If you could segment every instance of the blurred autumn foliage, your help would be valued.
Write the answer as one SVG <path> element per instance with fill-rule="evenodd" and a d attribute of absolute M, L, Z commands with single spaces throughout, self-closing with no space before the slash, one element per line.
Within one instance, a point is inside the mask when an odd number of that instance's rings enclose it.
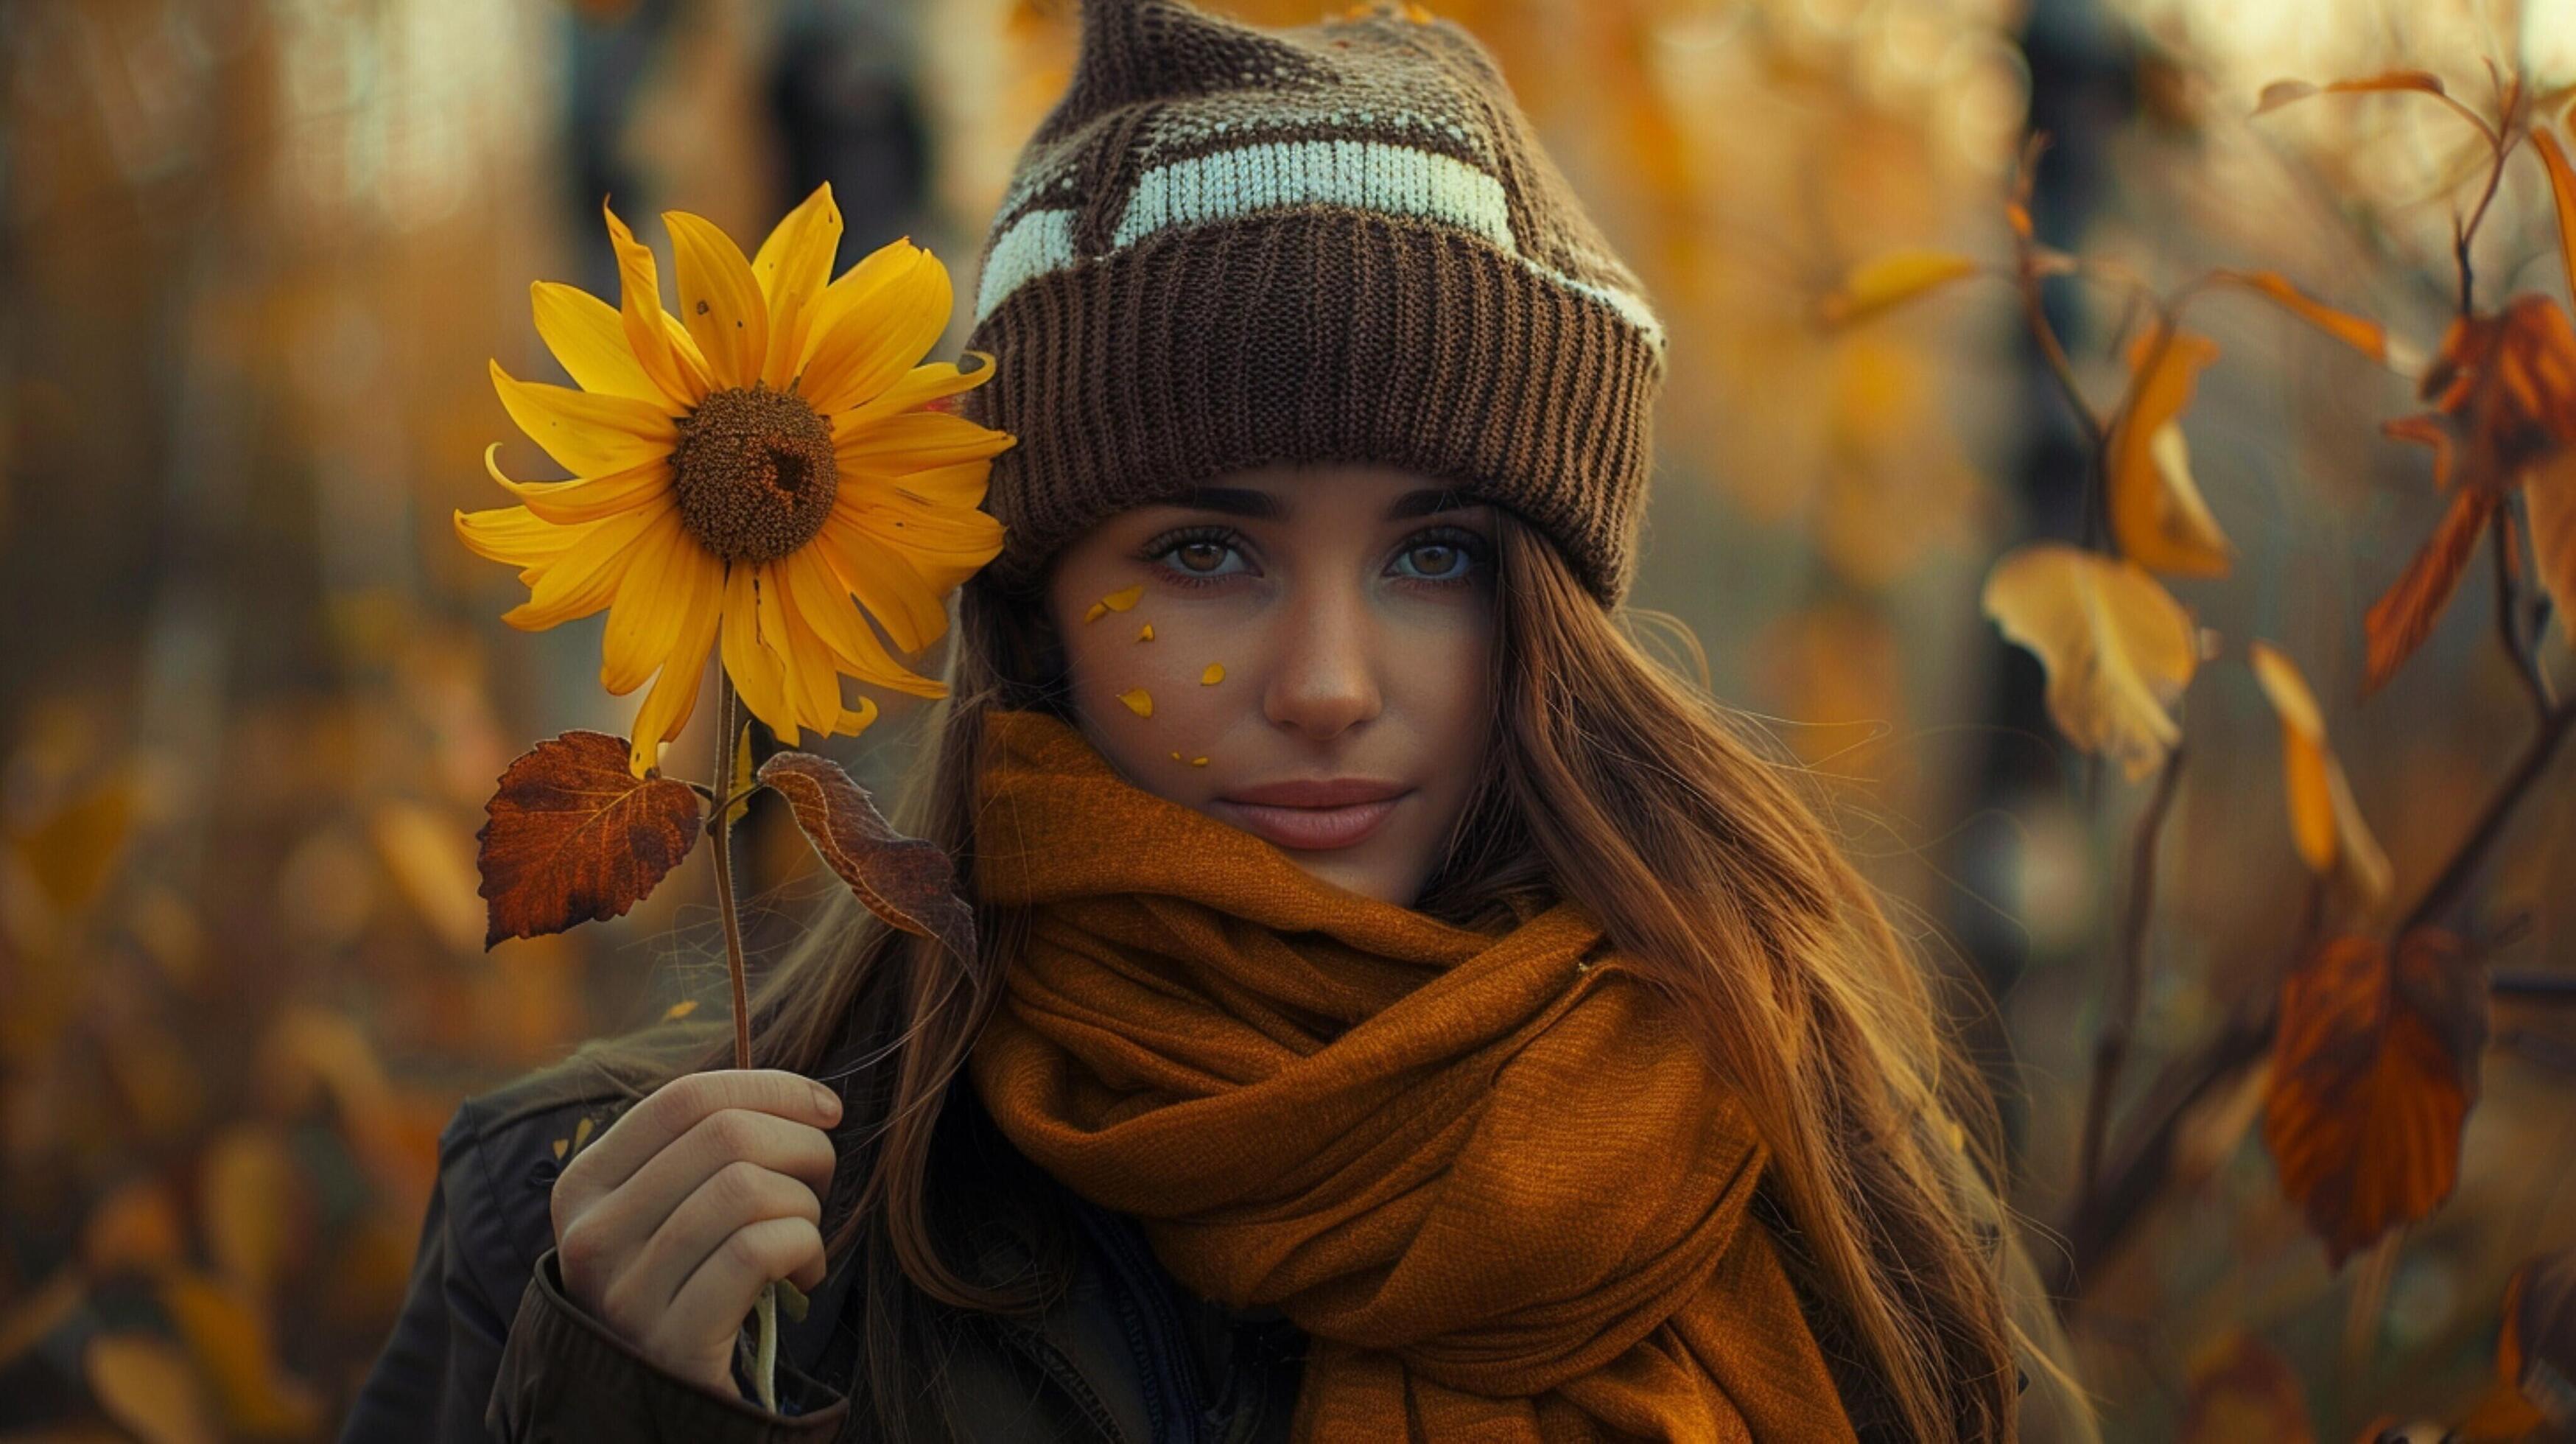
<path fill-rule="evenodd" d="M 2567 119 L 2576 25 L 2546 0 L 1453 0 L 1428 7 L 1478 32 L 1672 325 L 1675 362 L 1638 603 L 1686 627 L 1673 652 L 1779 734 L 1846 806 L 1846 836 L 1935 959 L 1998 1000 L 1963 1020 L 2013 1107 L 2015 1186 L 2114 1440 L 2542 1436 L 2576 1426 L 2576 809 L 2568 806 L 2576 355 L 2569 333 Z M 464 1094 L 725 991 L 710 892 L 686 871 L 613 922 L 485 947 L 473 841 L 497 778 L 536 736 L 629 721 L 596 687 L 596 621 L 528 639 L 497 626 L 509 580 L 453 543 L 450 511 L 488 503 L 482 446 L 509 431 L 484 366 L 555 380 L 526 326 L 528 277 L 615 292 L 597 206 L 684 207 L 745 235 L 827 180 L 858 237 L 909 234 L 959 262 L 960 288 L 1014 152 L 1065 80 L 1072 0 L 516 3 L 505 0 L 15 0 L 0 24 L 0 1068 L 0 1437 L 328 1438 L 400 1300 L 444 1121 Z M 743 815 L 753 965 L 827 884 L 782 795 Z M 898 697 L 849 769 L 879 797 L 900 792 L 921 709 Z M 1315 20 L 1314 0 L 1205 0 L 1268 25 Z M 673 752 L 714 753 L 702 721 Z"/>

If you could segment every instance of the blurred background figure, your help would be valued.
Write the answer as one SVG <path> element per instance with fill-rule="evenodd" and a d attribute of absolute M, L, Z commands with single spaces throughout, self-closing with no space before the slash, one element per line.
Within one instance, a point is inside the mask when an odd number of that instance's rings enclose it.
<path fill-rule="evenodd" d="M 599 619 L 524 637 L 497 623 L 515 587 L 453 539 L 450 511 L 503 504 L 478 461 L 496 439 L 511 475 L 543 474 L 493 396 L 485 363 L 558 380 L 527 316 L 533 278 L 616 295 L 597 207 L 608 196 L 671 267 L 657 211 L 684 207 L 749 237 L 825 180 L 848 218 L 839 266 L 902 234 L 948 260 L 962 296 L 1017 147 L 1065 83 L 1075 0 L 15 0 L 0 8 L 0 1438 L 327 1439 L 399 1303 L 443 1125 L 458 1099 L 606 1034 L 725 1001 L 714 915 L 695 873 L 610 925 L 485 949 L 474 840 L 496 775 L 536 737 L 631 719 L 595 685 Z M 2424 93 L 2336 95 L 2255 117 L 2265 85 L 2422 70 L 2483 116 L 2515 77 L 2556 116 L 2576 75 L 2576 4 L 2541 0 L 1437 0 L 1487 43 L 1585 201 L 1649 284 L 1673 335 L 1656 496 L 1633 604 L 1648 635 L 1780 739 L 1908 921 L 2008 1100 L 2023 1209 L 2117 1440 L 2345 1438 L 2392 1421 L 2518 1425 L 2495 1361 L 2515 1265 L 2576 1242 L 2576 813 L 2562 756 L 2481 857 L 2470 922 L 2500 989 L 2449 1196 L 2422 1222 L 2332 1266 L 2264 1144 L 2268 1032 L 2208 1060 L 2279 986 L 2311 885 L 2285 812 L 2282 723 L 2249 669 L 2210 664 L 2184 707 L 2189 770 L 2135 784 L 2060 739 L 2037 665 L 1979 610 L 1986 568 L 2017 542 L 2084 535 L 2094 442 L 2059 393 L 2069 379 L 2112 410 L 2142 321 L 2120 289 L 2058 278 L 2034 294 L 2065 355 L 2046 354 L 2012 285 L 1970 280 L 1866 324 L 1823 325 L 1818 306 L 1861 261 L 1911 248 L 2011 264 L 2007 203 L 2029 133 L 2046 132 L 2026 212 L 2034 241 L 2170 289 L 2214 267 L 2273 272 L 2388 331 L 2383 364 L 2253 300 L 2193 305 L 2218 354 L 2187 414 L 2189 467 L 2234 564 L 2172 588 L 2236 658 L 2258 636 L 2295 658 L 2318 692 L 2358 814 L 2375 822 L 2402 908 L 2454 860 L 2534 727 L 2533 674 L 2500 649 L 2484 554 L 2406 675 L 2362 705 L 2363 615 L 2443 514 L 2423 451 L 2385 440 L 2458 304 L 2452 225 L 2487 181 L 2490 147 Z M 2527 153 L 2502 170 L 2475 243 L 2481 308 L 2520 290 L 2566 299 L 2549 181 Z M 748 821 L 755 967 L 830 880 L 767 797 Z M 830 745 L 872 789 L 905 773 L 923 703 L 888 693 L 866 741 Z M 2126 1046 L 2096 1198 L 2075 1186 L 2098 1040 L 2115 1019 Z M 2534 633 L 2541 707 L 2576 685 L 2563 618 Z M 1266 26 L 1320 19 L 1318 0 L 1203 0 Z M 2133 928 L 2138 836 L 2155 839 L 2151 907 Z"/>

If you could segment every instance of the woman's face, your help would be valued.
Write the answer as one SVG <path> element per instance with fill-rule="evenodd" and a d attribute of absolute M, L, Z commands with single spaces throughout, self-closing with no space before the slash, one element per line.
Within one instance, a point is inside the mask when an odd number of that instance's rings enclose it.
<path fill-rule="evenodd" d="M 1065 649 L 1078 724 L 1095 747 L 1134 785 L 1270 839 L 1314 876 L 1380 900 L 1410 907 L 1435 866 L 1485 764 L 1491 723 L 1489 671 L 1494 613 L 1492 510 L 1409 472 L 1375 466 L 1268 467 L 1221 477 L 1174 503 L 1141 506 L 1110 517 L 1059 553 L 1048 589 L 1048 610 Z"/>

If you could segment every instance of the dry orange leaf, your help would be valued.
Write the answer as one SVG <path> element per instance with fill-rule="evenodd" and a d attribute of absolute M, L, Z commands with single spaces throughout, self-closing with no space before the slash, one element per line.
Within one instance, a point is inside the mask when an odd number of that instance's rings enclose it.
<path fill-rule="evenodd" d="M 2149 330 L 2133 345 L 2129 359 L 2134 376 L 2129 410 L 2117 423 L 2108 460 L 2108 511 L 2112 531 L 2123 555 L 2149 570 L 2195 576 L 2223 576 L 2231 567 L 2232 549 L 2210 513 L 2190 473 L 2187 452 L 2175 422 L 2190 401 L 2198 372 L 2218 357 L 2216 343 L 2192 333 Z"/>
<path fill-rule="evenodd" d="M 465 846 L 462 829 L 418 802 L 396 798 L 378 803 L 371 818 L 371 835 L 397 890 L 441 940 L 460 952 L 472 953 L 481 940 L 485 922 L 478 898 L 473 855 Z"/>
<path fill-rule="evenodd" d="M 2561 618 L 2576 619 L 2576 451 L 2564 451 L 2530 473 L 2524 488 L 2526 515 L 2539 580 Z M 2576 630 L 2563 624 L 2558 630 L 2562 638 L 2576 638 Z"/>
<path fill-rule="evenodd" d="M 214 1410 L 185 1352 L 162 1338 L 136 1334 L 102 1334 L 91 1338 L 82 1355 L 83 1371 L 92 1394 L 107 1415 L 147 1444 L 213 1444 L 222 1438 Z"/>
<path fill-rule="evenodd" d="M 2576 1426 L 2576 1393 L 2571 1393 L 2569 1381 L 2576 1378 L 2576 1250 L 2562 1250 L 2526 1261 L 2512 1274 L 2504 1297 L 2497 1358 L 2499 1380 L 2523 1407 L 2520 1411 L 2501 1403 L 2495 1411 L 2499 1435 L 2518 1422 L 2527 1430 L 2544 1421 L 2562 1430 Z"/>
<path fill-rule="evenodd" d="M 2419 550 L 2407 568 L 2365 614 L 2365 695 L 2384 685 L 2431 633 L 2501 501 L 2497 493 L 2480 487 L 2460 487 L 2432 537 Z"/>
<path fill-rule="evenodd" d="M 2218 271 L 2216 278 L 2253 289 L 2332 337 L 2377 361 L 2387 360 L 2387 340 L 2384 328 L 2374 321 L 2329 307 L 2304 293 L 2282 275 L 2267 271 L 2250 272 Z"/>
<path fill-rule="evenodd" d="M 2178 1437 L 2187 1444 L 2230 1444 L 2258 1440 L 2271 1444 L 2305 1444 L 2314 1439 L 2305 1391 L 2298 1375 L 2277 1351 L 2240 1327 L 2233 1327 L 2199 1352 L 2190 1365 L 2190 1386 Z"/>
<path fill-rule="evenodd" d="M 1152 713 L 1152 699 L 1146 689 L 1138 688 L 1118 694 L 1118 699 L 1139 717 L 1150 717 Z"/>
<path fill-rule="evenodd" d="M 2300 670 L 2287 656 L 2258 640 L 2251 644 L 2251 665 L 2282 723 L 2286 796 L 2293 839 L 2302 859 L 2318 874 L 2337 880 L 2350 889 L 2365 910 L 2379 906 L 2393 886 L 2393 868 L 2358 810 L 2344 770 L 2328 743 L 2322 709 Z"/>
<path fill-rule="evenodd" d="M 1863 320 L 1979 271 L 1978 263 L 1968 257 L 1946 252 L 1907 250 L 1884 255 L 1853 268 L 1839 288 L 1819 301 L 1819 317 L 1829 325 L 1847 325 Z"/>
<path fill-rule="evenodd" d="M 2400 70 L 2369 77 L 2336 81 L 2321 87 L 2304 81 L 2286 80 L 2272 82 L 2264 87 L 2252 114 L 2259 115 L 2293 102 L 2323 93 L 2387 92 L 2414 91 L 2440 96 L 2446 94 L 2446 87 L 2439 77 L 2425 71 Z"/>
<path fill-rule="evenodd" d="M 1998 561 L 1986 580 L 1981 604 L 2007 637 L 2035 654 L 2048 672 L 2047 700 L 2052 717 L 2071 743 L 2119 759 L 2133 781 L 2159 768 L 2180 737 L 2180 727 L 2168 710 L 2189 682 L 2198 662 L 2197 632 L 2186 610 L 2140 566 L 2051 541 L 2020 546 Z"/>
<path fill-rule="evenodd" d="M 310 1243 L 313 1208 L 308 1185 L 281 1132 L 275 1125 L 253 1123 L 230 1127 L 208 1147 L 200 1169 L 201 1220 L 209 1254 L 221 1272 L 250 1291 L 251 1297 L 265 1299 Z"/>
<path fill-rule="evenodd" d="M 302 1437 L 313 1432 L 321 1422 L 322 1404 L 312 1387 L 278 1369 L 270 1318 L 237 1284 L 182 1269 L 164 1278 L 158 1295 L 213 1390 L 230 1432 L 255 1438 Z"/>
<path fill-rule="evenodd" d="M 2300 1206 L 2336 1266 L 2395 1227 L 2427 1218 L 2456 1184 L 2461 1130 L 2476 1092 L 2477 1068 L 2489 1025 L 2483 971 L 2470 964 L 2457 937 L 2428 927 L 2404 935 L 2393 952 L 2375 937 L 2343 935 L 2324 944 L 2284 980 L 2264 1133 L 2287 1197 Z"/>
<path fill-rule="evenodd" d="M 2551 185 L 2560 239 L 2562 265 L 2571 289 L 2576 289 L 2576 171 L 2556 137 L 2546 129 L 2534 128 L 2532 140 L 2546 167 Z"/>

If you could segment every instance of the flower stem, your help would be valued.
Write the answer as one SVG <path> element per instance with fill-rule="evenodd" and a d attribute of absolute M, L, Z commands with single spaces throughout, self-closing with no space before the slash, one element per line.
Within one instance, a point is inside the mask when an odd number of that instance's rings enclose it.
<path fill-rule="evenodd" d="M 717 901 L 725 938 L 735 1039 L 734 1060 L 736 1069 L 752 1067 L 745 958 L 731 860 L 732 798 L 718 805 L 711 822 Z M 776 1410 L 775 1373 L 776 1343 L 775 1283 L 764 1285 L 757 1302 L 757 1335 L 755 1383 L 762 1408 Z M 715 776 L 731 787 L 736 735 L 741 725 L 737 694 L 729 676 L 719 670 Z"/>

